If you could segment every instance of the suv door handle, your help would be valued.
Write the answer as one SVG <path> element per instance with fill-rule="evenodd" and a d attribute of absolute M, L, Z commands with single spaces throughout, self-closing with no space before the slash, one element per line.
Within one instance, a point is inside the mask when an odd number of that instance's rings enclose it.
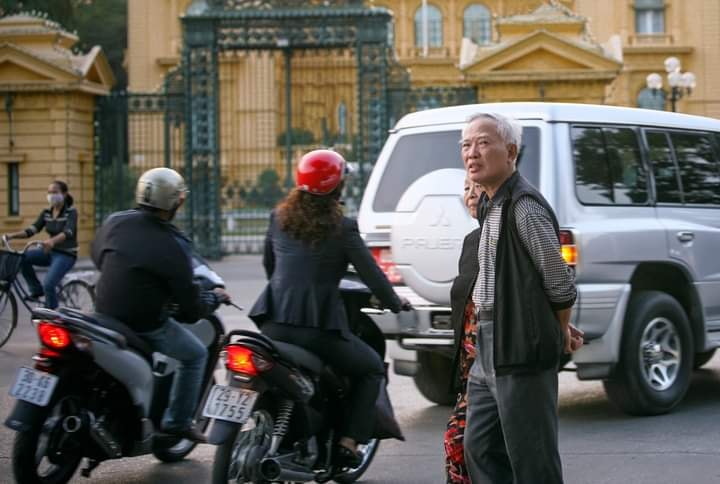
<path fill-rule="evenodd" d="M 677 233 L 677 237 L 680 242 L 690 242 L 694 240 L 695 234 L 692 232 L 684 231 L 682 231 Z"/>

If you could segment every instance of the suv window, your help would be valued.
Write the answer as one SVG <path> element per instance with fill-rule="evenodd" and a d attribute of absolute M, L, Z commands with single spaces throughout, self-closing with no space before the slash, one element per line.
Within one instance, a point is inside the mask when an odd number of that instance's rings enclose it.
<path fill-rule="evenodd" d="M 657 202 L 664 203 L 682 203 L 682 194 L 679 183 L 676 166 L 673 159 L 671 146 L 668 137 L 666 133 L 653 131 L 647 131 L 646 135 L 649 151 L 649 158 L 652 168 L 654 176 Z"/>
<path fill-rule="evenodd" d="M 439 169 L 450 168 L 464 169 L 464 165 L 460 155 L 461 130 L 452 130 L 440 132 L 425 133 L 403 136 L 397 142 L 384 171 L 373 202 L 373 210 L 377 212 L 390 212 L 395 211 L 398 201 L 412 183 L 426 174 Z M 524 127 L 521 150 L 517 165 L 519 172 L 534 185 L 539 186 L 540 129 L 536 127 Z M 458 187 L 458 194 L 462 193 L 462 187 Z"/>
<path fill-rule="evenodd" d="M 685 203 L 696 204 L 720 204 L 720 168 L 714 152 L 710 135 L 705 133 L 671 132 L 670 136 L 677 160 L 681 180 Z"/>
<path fill-rule="evenodd" d="M 618 204 L 627 205 L 648 203 L 647 174 L 642 162 L 637 134 L 634 129 L 615 127 L 594 127 L 572 126 L 571 135 L 573 146 L 573 156 L 575 165 L 576 193 L 580 202 L 584 204 Z"/>

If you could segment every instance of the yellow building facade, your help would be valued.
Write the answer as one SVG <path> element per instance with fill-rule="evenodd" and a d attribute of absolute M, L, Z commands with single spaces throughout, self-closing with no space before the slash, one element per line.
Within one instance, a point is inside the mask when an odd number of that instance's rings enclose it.
<path fill-rule="evenodd" d="M 395 59 L 407 72 L 412 89 L 435 88 L 462 88 L 472 90 L 478 102 L 527 101 L 571 102 L 636 106 L 650 72 L 665 74 L 663 60 L 670 56 L 679 58 L 684 70 L 694 71 L 698 83 L 691 95 L 678 100 L 678 111 L 720 118 L 720 85 L 712 82 L 720 67 L 714 56 L 720 49 L 720 2 L 713 0 L 515 0 L 367 0 L 368 5 L 387 9 L 393 14 L 392 35 Z M 220 52 L 220 159 L 225 180 L 250 183 L 267 167 L 286 173 L 281 137 L 285 130 L 285 74 L 282 52 Z M 292 127 L 312 133 L 310 145 L 336 143 L 356 132 L 357 76 L 353 51 L 295 52 L 292 59 Z M 199 3 L 188 0 L 129 0 L 127 65 L 130 92 L 150 92 L 159 90 L 167 73 L 179 65 L 182 47 L 181 15 Z M 438 104 L 415 105 L 417 110 Z"/>
<path fill-rule="evenodd" d="M 0 19 L 0 93 L 5 110 L 0 115 L 0 233 L 15 232 L 29 226 L 47 205 L 46 197 L 48 185 L 55 179 L 66 181 L 74 198 L 78 213 L 80 254 L 85 255 L 95 230 L 94 151 L 94 114 L 96 97 L 107 95 L 115 80 L 110 67 L 99 46 L 84 54 L 73 53 L 71 49 L 78 41 L 78 37 L 64 30 L 56 23 L 30 15 L 14 15 Z"/>
<path fill-rule="evenodd" d="M 693 93 L 679 102 L 678 111 L 720 117 L 720 86 L 712 82 L 720 68 L 714 57 L 720 47 L 720 3 L 713 0 L 571 0 L 559 1 L 523 0 L 369 0 L 368 4 L 389 9 L 394 15 L 393 33 L 396 57 L 409 70 L 413 86 L 471 86 L 478 90 L 478 101 L 539 100 L 586 102 L 635 106 L 648 74 L 656 71 L 664 75 L 663 60 L 670 56 L 678 57 L 685 70 L 694 71 L 698 81 Z M 178 65 L 182 43 L 180 17 L 191 4 L 191 0 L 129 0 L 127 65 L 130 91 L 145 92 L 157 89 L 168 70 Z M 282 111 L 280 63 L 267 53 L 264 62 L 247 55 L 242 62 L 257 79 L 273 78 L 274 82 L 260 82 L 261 88 L 253 90 L 253 101 L 260 101 L 255 96 L 275 102 L 271 109 L 278 115 Z M 331 106 L 323 106 L 331 124 L 337 125 L 335 109 L 343 97 L 352 96 L 352 71 L 347 71 L 347 93 L 338 93 Z M 297 105 L 296 113 L 308 113 L 310 120 L 318 117 L 311 110 Z M 330 100 L 309 96 L 307 103 L 317 106 Z M 429 13 L 423 24 L 423 4 L 427 5 Z M 423 28 L 427 28 L 428 46 L 423 39 Z M 296 82 L 301 89 L 303 75 L 299 74 Z M 462 41 L 474 37 L 475 42 Z"/>

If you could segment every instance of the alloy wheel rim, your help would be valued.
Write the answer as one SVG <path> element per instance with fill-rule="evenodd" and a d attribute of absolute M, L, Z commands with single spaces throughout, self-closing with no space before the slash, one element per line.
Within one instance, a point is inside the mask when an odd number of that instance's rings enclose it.
<path fill-rule="evenodd" d="M 668 319 L 664 317 L 659 317 L 651 320 L 644 329 L 640 342 L 639 355 L 641 371 L 646 382 L 653 390 L 664 391 L 671 387 L 677 379 L 681 363 L 682 353 L 680 337 L 674 324 Z"/>

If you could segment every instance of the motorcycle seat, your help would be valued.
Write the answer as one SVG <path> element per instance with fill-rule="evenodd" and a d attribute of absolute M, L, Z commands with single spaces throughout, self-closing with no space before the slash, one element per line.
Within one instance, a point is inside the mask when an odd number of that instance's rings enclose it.
<path fill-rule="evenodd" d="M 85 316 L 89 321 L 107 329 L 117 332 L 125 338 L 128 346 L 150 361 L 152 361 L 153 350 L 148 343 L 143 340 L 130 328 L 122 322 L 116 319 L 106 315 L 98 313 L 94 313 Z"/>
<path fill-rule="evenodd" d="M 301 347 L 291 344 L 273 340 L 273 344 L 278 352 L 280 357 L 295 365 L 309 370 L 318 375 L 321 375 L 325 373 L 325 363 L 317 356 Z"/>

